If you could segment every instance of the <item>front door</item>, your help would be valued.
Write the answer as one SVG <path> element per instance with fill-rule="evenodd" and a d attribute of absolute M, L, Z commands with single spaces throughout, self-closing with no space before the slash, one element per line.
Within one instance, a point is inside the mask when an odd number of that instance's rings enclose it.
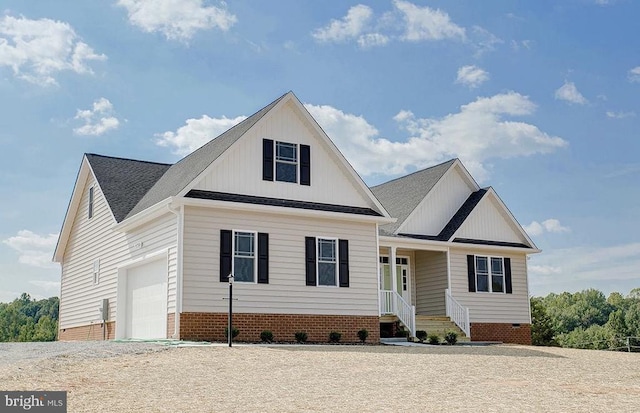
<path fill-rule="evenodd" d="M 407 303 L 410 303 L 409 272 L 409 261 L 408 257 L 396 257 L 396 284 L 398 293 L 400 294 Z"/>

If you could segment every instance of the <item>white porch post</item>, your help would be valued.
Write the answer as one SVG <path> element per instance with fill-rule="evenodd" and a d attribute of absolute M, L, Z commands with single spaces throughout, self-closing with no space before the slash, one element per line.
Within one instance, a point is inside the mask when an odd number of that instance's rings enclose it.
<path fill-rule="evenodd" d="M 391 272 L 392 288 L 393 291 L 401 294 L 401 292 L 397 291 L 397 280 L 396 257 L 396 248 L 397 247 L 393 246 L 389 248 L 389 263 Z"/>

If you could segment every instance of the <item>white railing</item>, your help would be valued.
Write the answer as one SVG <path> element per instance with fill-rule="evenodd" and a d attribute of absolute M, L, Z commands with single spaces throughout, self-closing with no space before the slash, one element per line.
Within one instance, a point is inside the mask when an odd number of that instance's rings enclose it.
<path fill-rule="evenodd" d="M 465 333 L 468 338 L 471 338 L 470 330 L 469 313 L 469 309 L 461 305 L 450 293 L 448 289 L 445 289 L 446 305 L 446 315 Z"/>
<path fill-rule="evenodd" d="M 396 315 L 399 319 L 406 327 L 409 330 L 411 337 L 415 337 L 415 307 L 406 302 L 397 292 L 389 290 L 380 290 L 380 315 Z"/>

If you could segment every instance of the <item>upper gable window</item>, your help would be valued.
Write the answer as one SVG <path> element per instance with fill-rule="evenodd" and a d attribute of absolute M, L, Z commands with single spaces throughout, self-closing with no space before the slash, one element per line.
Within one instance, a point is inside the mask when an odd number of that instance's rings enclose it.
<path fill-rule="evenodd" d="M 263 180 L 296 183 L 307 186 L 311 186 L 311 163 L 310 146 L 308 145 L 285 142 L 275 141 L 271 139 L 263 139 Z"/>
<path fill-rule="evenodd" d="M 275 181 L 297 183 L 298 159 L 298 147 L 296 144 L 283 142 L 275 142 L 276 155 L 275 158 Z"/>
<path fill-rule="evenodd" d="M 88 210 L 88 217 L 90 220 L 93 216 L 94 210 L 94 187 L 90 187 L 89 190 Z"/>

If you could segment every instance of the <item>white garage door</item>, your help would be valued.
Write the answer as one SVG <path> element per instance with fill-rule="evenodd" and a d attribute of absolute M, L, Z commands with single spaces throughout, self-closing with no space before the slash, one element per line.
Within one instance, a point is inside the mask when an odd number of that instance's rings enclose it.
<path fill-rule="evenodd" d="M 145 339 L 166 338 L 167 308 L 167 267 L 166 260 L 159 260 L 128 269 L 127 274 L 127 299 L 126 337 Z"/>

